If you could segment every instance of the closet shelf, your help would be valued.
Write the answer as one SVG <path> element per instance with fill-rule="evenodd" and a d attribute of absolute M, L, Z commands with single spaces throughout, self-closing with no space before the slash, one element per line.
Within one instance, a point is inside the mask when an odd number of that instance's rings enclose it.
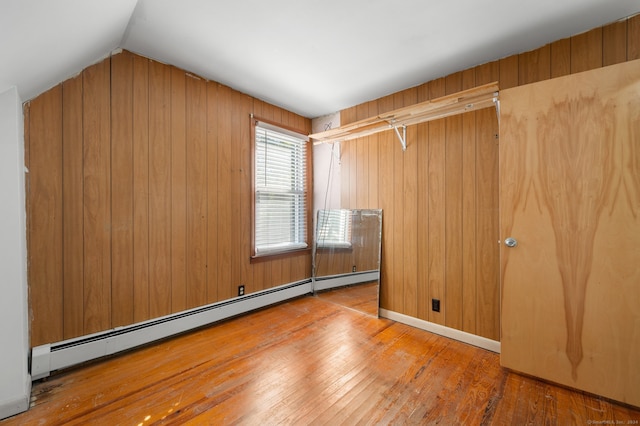
<path fill-rule="evenodd" d="M 498 106 L 498 83 L 494 82 L 467 90 L 380 114 L 376 116 L 350 123 L 337 128 L 308 135 L 316 143 L 330 143 L 363 137 L 389 130 L 394 129 L 403 146 L 406 150 L 406 139 L 401 136 L 399 128 L 405 131 L 407 126 L 422 123 L 493 106 Z"/>

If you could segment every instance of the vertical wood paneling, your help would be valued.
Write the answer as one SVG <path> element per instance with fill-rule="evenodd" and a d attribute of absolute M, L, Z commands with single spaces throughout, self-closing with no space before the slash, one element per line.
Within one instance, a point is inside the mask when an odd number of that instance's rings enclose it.
<path fill-rule="evenodd" d="M 133 293 L 134 315 L 134 322 L 150 319 L 149 297 L 149 159 L 149 60 L 134 55 L 133 66 L 133 166 L 134 170 L 133 181 L 133 230 L 134 286 Z"/>
<path fill-rule="evenodd" d="M 429 174 L 428 170 L 429 160 L 429 123 L 425 123 L 417 125 L 417 139 L 416 143 L 417 147 L 417 210 L 418 222 L 415 231 L 417 235 L 417 292 L 416 296 L 417 302 L 417 317 L 421 319 L 428 320 L 430 308 L 429 295 L 429 271 L 427 258 L 429 260 L 429 195 L 428 191 L 429 185 Z M 427 83 L 418 87 L 418 102 L 426 101 L 430 99 L 430 85 Z M 383 211 L 383 224 L 385 219 Z"/>
<path fill-rule="evenodd" d="M 445 120 L 429 122 L 429 162 L 428 166 L 429 174 L 429 185 L 428 189 L 429 199 L 429 256 L 427 260 L 429 267 L 429 296 L 427 302 L 429 306 L 429 321 L 444 325 L 445 319 L 445 305 L 444 301 L 445 291 L 445 223 L 445 177 Z M 445 92 L 445 80 L 441 78 L 431 82 L 430 91 L 430 98 L 432 99 L 443 96 Z M 430 310 L 431 299 L 439 299 L 441 303 L 440 313 Z"/>
<path fill-rule="evenodd" d="M 461 114 L 445 119 L 446 144 L 445 153 L 445 203 L 444 208 L 446 213 L 445 224 L 445 269 L 446 297 L 444 301 L 445 319 L 445 324 L 451 328 L 462 329 L 463 282 L 462 277 L 463 255 L 462 243 L 463 239 L 462 230 L 462 196 L 463 182 L 462 178 L 463 172 L 462 119 Z"/>
<path fill-rule="evenodd" d="M 475 68 L 471 68 L 466 70 L 462 72 L 462 86 L 461 90 L 465 90 L 473 88 L 476 86 L 476 79 L 475 75 L 476 73 Z"/>
<path fill-rule="evenodd" d="M 476 297 L 475 310 L 476 334 L 488 338 L 499 338 L 499 298 L 498 275 L 497 184 L 492 188 L 492 182 L 497 182 L 497 141 L 495 137 L 497 133 L 497 117 L 494 109 L 486 109 L 481 111 L 476 111 L 476 204 Z M 481 84 L 497 80 L 502 69 L 495 63 L 493 65 L 477 67 L 476 72 L 476 83 Z M 494 175 L 496 180 L 491 180 Z"/>
<path fill-rule="evenodd" d="M 367 145 L 368 161 L 366 166 L 368 171 L 368 179 L 367 186 L 368 190 L 367 199 L 367 203 L 363 208 L 377 208 L 378 204 L 379 180 L 379 142 L 378 135 L 373 135 L 368 137 Z M 368 110 L 370 115 L 374 115 L 378 114 L 378 105 L 376 100 L 369 102 Z"/>
<path fill-rule="evenodd" d="M 597 28 L 587 32 L 571 37 L 571 73 L 576 73 L 596 68 L 602 67 L 603 63 L 603 33 L 601 28 Z"/>
<path fill-rule="evenodd" d="M 157 62 L 151 62 L 149 72 L 149 299 L 150 317 L 157 317 L 171 313 L 171 160 L 171 69 Z"/>
<path fill-rule="evenodd" d="M 396 219 L 402 224 L 404 265 L 403 272 L 403 312 L 414 317 L 418 316 L 418 279 L 418 234 L 415 232 L 418 226 L 419 217 L 418 208 L 418 151 L 417 126 L 409 126 L 407 130 L 406 138 L 407 142 L 407 148 L 403 155 L 403 190 L 402 217 Z M 401 151 L 401 147 L 396 144 L 396 150 Z"/>
<path fill-rule="evenodd" d="M 358 165 L 358 138 L 353 140 L 344 142 L 349 146 L 350 158 L 348 172 L 349 204 L 349 208 L 357 208 L 358 204 L 357 193 L 358 179 L 357 181 Z"/>
<path fill-rule="evenodd" d="M 627 20 L 627 60 L 629 61 L 637 59 L 640 59 L 640 13 Z"/>
<path fill-rule="evenodd" d="M 417 317 L 428 321 L 430 309 L 430 289 L 429 271 L 430 245 L 431 240 L 429 231 L 430 217 L 429 200 L 430 196 L 429 191 L 429 150 L 431 142 L 429 138 L 430 132 L 428 123 L 417 125 L 417 159 L 418 163 L 417 184 L 417 213 L 418 219 L 417 226 L 414 232 L 417 234 L 417 275 L 416 279 L 417 285 L 416 297 L 417 301 Z M 383 221 L 385 220 L 383 211 Z"/>
<path fill-rule="evenodd" d="M 249 117 L 253 110 L 253 99 L 243 94 L 240 100 L 241 107 L 238 121 L 240 141 L 241 142 L 238 161 L 240 190 L 240 205 L 241 219 L 240 228 L 241 244 L 240 251 L 241 267 L 239 283 L 244 284 L 246 293 L 254 292 L 258 290 L 254 284 L 253 267 L 247 260 L 248 256 L 251 252 L 252 224 L 252 217 L 251 213 L 252 205 L 252 192 L 253 188 L 251 167 L 252 163 L 251 136 L 251 126 Z"/>
<path fill-rule="evenodd" d="M 357 121 L 357 110 L 356 106 L 353 106 L 353 107 L 345 109 L 340 112 L 340 124 L 343 125 L 349 124 L 353 122 Z"/>
<path fill-rule="evenodd" d="M 231 228 L 235 231 L 230 241 L 231 245 L 231 272 L 230 291 L 232 296 L 236 296 L 238 293 L 237 287 L 242 284 L 240 281 L 241 263 L 246 259 L 246 255 L 242 256 L 241 250 L 242 246 L 240 237 L 241 215 L 240 207 L 241 205 L 241 196 L 240 167 L 241 147 L 240 133 L 237 129 L 246 124 L 246 117 L 241 117 L 242 111 L 241 104 L 242 94 L 235 91 L 231 91 L 231 117 L 230 128 L 232 129 L 230 141 L 231 145 L 231 163 L 230 178 L 231 196 L 230 200 L 232 208 L 231 213 Z"/>
<path fill-rule="evenodd" d="M 403 179 L 404 173 L 404 155 L 394 131 L 387 131 L 390 135 L 392 139 L 390 143 L 392 151 L 388 158 L 393 164 L 394 169 L 392 177 L 393 197 L 393 202 L 396 207 L 386 224 L 392 231 L 396 237 L 393 241 L 392 249 L 396 260 L 390 279 L 399 285 L 394 286 L 390 292 L 390 308 L 395 311 L 402 311 L 404 300 L 404 269 L 406 265 L 404 258 L 404 237 L 403 239 L 404 217 L 405 213 L 403 209 L 404 197 L 404 183 Z M 398 92 L 393 95 L 394 109 L 400 108 L 404 106 L 404 96 L 403 92 Z M 404 259 L 398 263 L 397 259 Z"/>
<path fill-rule="evenodd" d="M 447 95 L 456 93 L 462 90 L 462 72 L 458 72 L 449 75 L 445 77 L 445 94 Z"/>
<path fill-rule="evenodd" d="M 489 63 L 478 66 L 475 68 L 476 82 L 477 85 L 481 85 L 491 83 L 499 80 L 499 69 L 500 71 L 499 61 L 494 61 Z"/>
<path fill-rule="evenodd" d="M 445 314 L 445 325 L 458 329 L 462 329 L 462 314 L 463 292 L 462 269 L 463 259 L 462 254 L 462 191 L 463 183 L 462 176 L 463 172 L 462 165 L 463 154 L 462 135 L 462 115 L 457 115 L 445 119 L 445 206 L 445 298 L 443 302 Z M 445 83 L 446 94 L 452 94 L 462 90 L 462 72 L 446 76 Z"/>
<path fill-rule="evenodd" d="M 551 45 L 546 45 L 533 51 L 523 53 L 518 56 L 519 86 L 520 85 L 528 84 L 543 80 L 549 79 L 551 75 Z"/>
<path fill-rule="evenodd" d="M 112 268 L 111 245 L 111 233 L 112 227 L 110 201 L 111 197 L 110 120 L 110 61 L 108 59 L 83 71 L 83 108 L 84 218 L 84 333 L 91 333 L 108 328 L 111 323 L 111 272 Z"/>
<path fill-rule="evenodd" d="M 476 334 L 476 308 L 477 286 L 477 193 L 477 168 L 476 145 L 476 111 L 462 115 L 462 198 L 461 202 L 462 216 L 461 232 L 462 256 L 462 277 L 461 302 L 462 330 L 471 333 Z"/>
<path fill-rule="evenodd" d="M 348 191 L 350 178 L 349 177 L 349 170 L 350 158 L 352 157 L 350 147 L 353 145 L 349 143 L 351 141 L 346 141 L 342 142 L 338 142 L 340 149 L 340 185 L 341 189 L 340 200 L 340 208 L 349 208 L 350 204 L 350 192 Z"/>
<path fill-rule="evenodd" d="M 619 21 L 606 26 L 602 28 L 603 62 L 603 66 L 606 66 L 627 61 L 627 21 Z"/>
<path fill-rule="evenodd" d="M 394 142 L 395 137 L 392 133 L 387 131 L 379 134 L 379 157 L 383 159 L 380 164 L 379 183 L 380 187 L 379 200 L 380 206 L 383 210 L 383 237 L 381 273 L 381 278 L 380 301 L 382 307 L 390 306 L 391 302 L 391 290 L 395 287 L 392 280 L 395 263 L 395 254 L 392 249 L 394 239 L 393 224 L 395 207 L 394 202 L 394 188 L 393 184 L 394 166 L 394 162 L 389 160 L 393 157 L 393 150 L 397 148 Z M 390 95 L 379 100 L 378 105 L 378 111 L 388 111 L 393 109 L 393 99 Z"/>
<path fill-rule="evenodd" d="M 312 273 L 311 268 L 311 254 L 306 254 L 302 255 L 293 256 L 291 260 L 292 269 L 291 278 L 291 282 L 303 280 L 311 276 Z M 310 129 L 307 134 L 311 133 Z"/>
<path fill-rule="evenodd" d="M 461 227 L 462 243 L 462 313 L 462 330 L 474 334 L 476 330 L 476 301 L 477 289 L 476 270 L 477 266 L 476 255 L 477 234 L 476 227 L 476 211 L 477 205 L 476 182 L 476 139 L 475 134 L 476 112 L 462 114 L 462 198 L 461 202 L 462 214 L 462 222 Z M 462 89 L 466 89 L 476 86 L 476 68 L 463 72 Z"/>
<path fill-rule="evenodd" d="M 112 230 L 111 234 L 112 244 L 112 282 L 111 286 L 112 304 L 111 309 L 112 325 L 119 326 L 133 323 L 134 318 L 133 293 L 133 160 L 132 152 L 133 144 L 133 56 L 128 52 L 124 52 L 111 58 L 111 105 L 117 105 L 111 112 L 111 181 L 112 189 L 111 196 Z"/>
<path fill-rule="evenodd" d="M 206 254 L 207 244 L 207 176 L 206 137 L 207 125 L 206 116 L 207 108 L 206 83 L 198 78 L 188 76 L 186 82 L 186 156 L 188 167 L 186 173 L 187 184 L 186 189 L 186 265 L 186 301 L 189 308 L 196 307 L 207 303 L 207 258 Z"/>
<path fill-rule="evenodd" d="M 497 242 L 499 238 L 498 223 L 498 127 L 495 109 L 484 109 L 476 112 L 477 172 L 477 255 L 477 279 L 476 334 L 495 340 L 499 340 L 499 254 Z"/>
<path fill-rule="evenodd" d="M 218 85 L 212 83 L 207 85 L 207 200 L 207 293 L 208 303 L 219 301 L 218 288 L 218 215 L 218 121 Z"/>
<path fill-rule="evenodd" d="M 84 294 L 83 277 L 84 273 L 83 234 L 83 161 L 82 101 L 83 97 L 82 76 L 78 76 L 63 83 L 62 88 L 63 99 L 62 103 L 63 159 L 63 191 L 62 195 L 63 219 L 63 258 L 64 338 L 66 339 L 82 335 L 84 328 L 84 310 L 83 306 Z"/>
<path fill-rule="evenodd" d="M 551 78 L 556 78 L 561 76 L 571 74 L 571 39 L 567 38 L 554 42 L 550 45 L 551 51 Z"/>
<path fill-rule="evenodd" d="M 418 313 L 417 252 L 418 237 L 415 231 L 418 223 L 418 216 L 417 205 L 418 201 L 417 174 L 418 165 L 417 160 L 417 126 L 408 126 L 406 134 L 407 147 L 404 153 L 396 137 L 395 150 L 402 160 L 402 191 L 402 215 L 396 219 L 402 226 L 403 242 L 402 252 L 404 257 L 403 268 L 402 310 L 415 317 Z M 416 103 L 418 98 L 418 89 L 405 90 L 402 106 Z"/>
<path fill-rule="evenodd" d="M 310 277 L 310 254 L 251 263 L 252 143 L 249 116 L 256 104 L 265 117 L 308 135 L 311 121 L 213 82 L 208 82 L 176 68 L 123 52 L 84 71 L 79 77 L 67 81 L 34 100 L 25 113 L 26 144 L 33 137 L 33 167 L 30 174 L 35 192 L 28 191 L 29 249 L 33 345 L 49 343 L 144 320 L 236 296 L 238 285 L 244 284 L 247 293 Z"/>
<path fill-rule="evenodd" d="M 187 274 L 191 265 L 187 266 L 187 212 L 187 195 L 188 191 L 187 178 L 187 133 L 186 110 L 187 106 L 186 91 L 186 76 L 183 70 L 171 67 L 171 99 L 170 103 L 171 115 L 170 141 L 171 149 L 170 183 L 171 187 L 171 286 L 171 310 L 182 310 L 194 306 L 187 302 Z"/>
<path fill-rule="evenodd" d="M 63 284 L 62 255 L 63 251 L 62 216 L 63 211 L 61 202 L 62 194 L 62 88 L 58 86 L 30 102 L 29 145 L 29 221 L 30 227 L 28 235 L 29 265 L 38 265 L 38 267 L 30 267 L 28 276 L 30 285 L 29 298 L 32 318 L 31 339 L 33 345 L 45 343 L 52 339 L 61 340 L 63 336 Z"/>
<path fill-rule="evenodd" d="M 218 254 L 216 264 L 218 275 L 218 298 L 222 300 L 236 296 L 231 290 L 232 270 L 232 252 L 233 230 L 230 225 L 232 221 L 232 193 L 233 185 L 232 178 L 231 115 L 231 103 L 232 93 L 228 87 L 220 85 L 218 89 L 218 175 L 217 179 L 218 200 L 225 200 L 218 203 L 218 241 Z"/>
<path fill-rule="evenodd" d="M 246 111 L 296 127 L 309 127 L 309 121 L 214 83 L 204 83 L 191 107 L 185 96 L 182 116 L 180 101 L 186 90 L 171 84 L 185 79 L 183 72 L 132 54 L 132 81 L 129 88 L 119 74 L 124 57 L 115 59 L 111 75 L 106 61 L 101 84 L 94 69 L 87 69 L 79 79 L 65 83 L 61 101 L 60 86 L 33 101 L 25 114 L 25 137 L 33 142 L 26 148 L 32 162 L 28 204 L 29 251 L 30 271 L 33 342 L 52 342 L 100 327 L 112 327 L 119 316 L 131 316 L 130 305 L 118 310 L 120 295 L 132 291 L 133 321 L 140 321 L 177 310 L 190 293 L 199 304 L 204 290 L 199 283 L 191 290 L 188 280 L 183 294 L 178 272 L 187 270 L 173 254 L 181 251 L 180 241 L 184 241 L 184 250 L 194 250 L 186 236 L 195 231 L 187 223 L 198 224 L 205 237 L 206 302 L 234 297 L 241 280 L 250 291 L 281 284 L 283 280 L 309 276 L 308 256 L 250 264 L 245 250 L 251 244 L 246 232 L 231 228 L 250 225 L 250 137 L 245 115 Z M 491 264 L 495 246 L 491 208 L 494 158 L 487 137 L 498 131 L 494 111 L 464 115 L 457 134 L 441 123 L 415 126 L 415 158 L 408 159 L 391 131 L 366 139 L 364 144 L 342 143 L 342 207 L 382 207 L 385 215 L 381 300 L 383 307 L 414 312 L 422 319 L 445 320 L 430 310 L 430 297 L 446 298 L 451 293 L 445 273 L 453 266 L 444 262 L 447 245 L 456 231 L 462 234 L 462 307 L 456 308 L 446 301 L 442 309 L 457 317 L 462 309 L 462 327 L 478 334 L 499 337 L 498 323 L 496 271 Z M 445 93 L 445 85 L 467 88 L 498 80 L 502 89 L 623 60 L 623 49 L 628 60 L 640 58 L 640 20 L 639 16 L 531 51 L 482 65 L 366 104 L 368 116 Z M 186 112 L 188 108 L 206 108 L 206 136 L 200 120 L 195 118 L 194 152 L 202 153 L 205 173 L 198 163 L 189 178 L 188 139 L 184 139 L 184 160 L 177 135 L 187 131 Z M 447 186 L 454 175 L 452 168 L 461 167 L 462 198 L 458 209 L 462 210 L 461 229 L 455 231 L 442 207 L 455 204 Z M 454 165 L 447 144 L 450 134 L 462 140 L 461 166 Z M 409 230 L 403 219 L 417 216 L 416 243 L 406 236 Z M 342 125 L 357 120 L 358 105 L 341 112 Z M 197 217 L 201 199 L 189 197 L 205 192 L 205 219 Z M 131 159 L 121 157 L 125 143 L 129 132 Z M 54 215 L 43 218 L 41 209 L 50 201 Z M 131 116 L 132 124 L 113 122 L 119 114 Z M 118 277 L 133 274 L 132 290 Z M 85 158 L 105 149 L 98 161 Z M 100 284 L 87 284 L 87 277 L 99 277 Z M 475 205 L 475 222 L 465 213 Z M 131 91 L 130 106 L 116 98 L 124 98 Z M 63 134 L 55 144 L 51 144 L 51 134 Z M 475 228 L 476 242 L 466 238 Z M 127 272 L 126 258 L 132 259 L 131 272 Z M 129 179 L 131 189 L 119 183 Z M 184 184 L 177 178 L 184 169 Z M 188 187 L 192 179 L 200 189 Z M 184 204 L 173 202 L 183 196 Z M 96 142 L 106 135 L 105 144 Z M 626 23 L 626 48 L 623 42 Z M 475 195 L 468 189 L 475 185 Z"/>
<path fill-rule="evenodd" d="M 352 191 L 352 195 L 355 194 L 355 203 L 354 208 L 365 208 L 368 204 L 368 200 L 369 190 L 368 186 L 369 182 L 368 173 L 369 143 L 369 137 L 359 138 L 351 143 L 355 145 L 356 153 L 355 164 L 356 168 L 355 173 L 351 175 L 355 180 L 351 179 L 351 183 L 356 183 L 355 192 Z M 356 111 L 358 120 L 365 119 L 370 116 L 369 107 L 369 103 L 365 103 L 359 105 Z"/>
<path fill-rule="evenodd" d="M 377 205 L 372 203 L 372 189 L 367 190 L 371 207 L 382 208 L 384 213 L 381 303 L 383 308 L 441 323 L 492 339 L 500 339 L 497 203 L 497 117 L 493 108 L 455 118 L 416 126 L 417 148 L 412 159 L 408 150 L 401 160 L 396 158 L 397 140 L 392 132 L 379 133 L 377 151 L 379 155 Z M 496 81 L 502 89 L 544 80 L 622 60 L 625 49 L 628 60 L 640 56 L 640 18 L 633 18 L 571 38 L 560 40 L 532 51 L 494 61 L 417 86 L 417 102 Z M 362 163 L 356 156 L 371 155 L 372 150 L 360 151 L 344 155 L 341 171 L 347 175 L 341 195 L 344 206 L 349 207 L 350 198 L 356 196 L 371 180 L 361 184 L 362 174 L 358 174 L 353 182 L 353 169 Z M 385 112 L 406 104 L 403 99 L 410 89 L 341 111 L 342 125 L 356 120 L 356 112 L 377 105 L 376 110 L 368 115 Z M 431 311 L 431 298 L 440 298 L 442 312 L 438 314 Z M 419 218 L 415 227 L 398 224 L 416 213 Z M 416 201 L 411 203 L 412 184 L 416 185 Z M 411 286 L 411 276 L 415 276 L 415 295 Z M 405 195 L 400 202 L 396 194 L 401 192 Z M 411 238 L 417 234 L 415 249 Z M 412 172 L 414 160 L 418 166 Z"/>
<path fill-rule="evenodd" d="M 341 168 L 340 183 L 341 187 L 340 202 L 341 208 L 351 208 L 351 202 L 350 198 L 351 194 L 350 187 L 350 166 L 352 156 L 355 160 L 355 150 L 353 141 L 340 142 L 340 152 Z M 341 124 L 342 125 L 357 121 L 357 112 L 355 107 L 343 111 L 340 116 Z"/>
<path fill-rule="evenodd" d="M 519 74 L 518 59 L 518 55 L 515 55 L 499 60 L 499 88 L 502 90 L 507 88 L 514 87 L 518 86 Z"/>

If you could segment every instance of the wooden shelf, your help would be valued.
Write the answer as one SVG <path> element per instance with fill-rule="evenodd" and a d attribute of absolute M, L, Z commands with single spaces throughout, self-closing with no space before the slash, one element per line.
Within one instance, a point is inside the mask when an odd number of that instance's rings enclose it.
<path fill-rule="evenodd" d="M 498 99 L 498 83 L 494 82 L 474 88 L 420 103 L 383 113 L 373 117 L 358 121 L 333 129 L 309 135 L 316 143 L 330 143 L 364 137 L 384 131 L 395 129 L 404 149 L 406 145 L 397 129 L 411 125 L 422 123 L 443 118 L 450 116 L 493 106 Z"/>

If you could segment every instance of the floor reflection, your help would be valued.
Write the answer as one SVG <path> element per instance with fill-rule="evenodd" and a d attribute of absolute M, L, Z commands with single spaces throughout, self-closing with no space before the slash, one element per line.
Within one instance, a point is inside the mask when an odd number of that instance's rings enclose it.
<path fill-rule="evenodd" d="M 373 316 L 378 317 L 378 281 L 359 284 L 321 291 L 317 293 L 318 297 Z"/>

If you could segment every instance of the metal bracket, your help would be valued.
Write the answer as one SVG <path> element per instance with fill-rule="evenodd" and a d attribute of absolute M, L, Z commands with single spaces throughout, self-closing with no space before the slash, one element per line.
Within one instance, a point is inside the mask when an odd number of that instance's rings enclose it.
<path fill-rule="evenodd" d="M 402 125 L 402 134 L 401 136 L 399 129 L 398 131 L 398 126 L 395 126 L 391 124 L 389 124 L 394 130 L 401 144 L 403 152 L 404 150 L 405 152 L 407 147 L 406 132 L 406 125 Z"/>

